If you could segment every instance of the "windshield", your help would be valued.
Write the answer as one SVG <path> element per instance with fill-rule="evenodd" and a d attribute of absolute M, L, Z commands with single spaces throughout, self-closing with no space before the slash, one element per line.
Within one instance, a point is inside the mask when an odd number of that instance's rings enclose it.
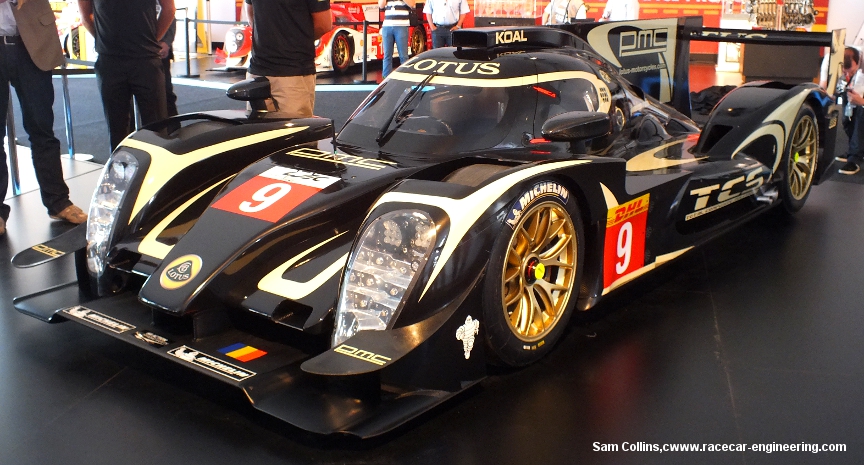
<path fill-rule="evenodd" d="M 495 147 L 505 140 L 518 120 L 525 121 L 526 114 L 533 118 L 537 97 L 530 86 L 500 87 L 489 87 L 458 85 L 436 82 L 442 80 L 436 77 L 425 84 L 421 83 L 390 79 L 376 89 L 348 121 L 338 136 L 338 142 L 365 147 L 378 146 L 389 152 L 408 152 L 430 154 L 460 152 Z"/>

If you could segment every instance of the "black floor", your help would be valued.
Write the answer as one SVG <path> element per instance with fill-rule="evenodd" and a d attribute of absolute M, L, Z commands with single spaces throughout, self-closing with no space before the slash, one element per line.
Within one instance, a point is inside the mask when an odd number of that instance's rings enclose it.
<path fill-rule="evenodd" d="M 496 374 L 473 390 L 388 436 L 365 442 L 316 437 L 258 416 L 234 392 L 75 324 L 48 325 L 14 311 L 11 298 L 72 279 L 69 262 L 28 270 L 13 270 L 8 261 L 16 251 L 60 233 L 66 227 L 49 221 L 35 191 L 6 201 L 14 208 L 7 235 L 0 238 L 0 464 L 547 464 L 719 463 L 724 464 L 864 463 L 864 292 L 862 281 L 864 214 L 864 185 L 831 181 L 815 188 L 805 208 L 792 219 L 773 214 L 759 219 L 631 284 L 575 324 L 551 355 L 532 367 Z M 595 452 L 594 444 L 695 444 L 844 444 L 847 452 L 677 452 Z M 76 203 L 85 204 L 98 173 L 90 164 L 72 163 L 70 186 Z"/>

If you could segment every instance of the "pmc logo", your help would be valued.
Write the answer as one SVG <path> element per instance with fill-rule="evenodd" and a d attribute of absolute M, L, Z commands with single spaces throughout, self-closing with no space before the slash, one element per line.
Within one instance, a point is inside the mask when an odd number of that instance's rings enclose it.
<path fill-rule="evenodd" d="M 668 47 L 669 28 L 658 28 L 635 31 L 622 32 L 619 37 L 619 56 L 628 56 L 666 52 Z"/>

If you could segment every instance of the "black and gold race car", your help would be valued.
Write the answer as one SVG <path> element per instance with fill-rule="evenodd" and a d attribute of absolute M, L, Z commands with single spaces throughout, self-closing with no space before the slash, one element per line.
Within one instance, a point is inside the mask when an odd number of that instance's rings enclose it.
<path fill-rule="evenodd" d="M 684 30 L 674 20 L 607 24 L 569 30 L 538 27 L 463 30 L 453 34 L 457 47 L 428 51 L 402 65 L 368 96 L 337 135 L 329 118 L 283 120 L 261 117 L 270 85 L 263 79 L 236 84 L 228 95 L 252 102 L 254 111 L 189 114 L 147 127 L 126 138 L 107 163 L 93 196 L 87 224 L 15 256 L 17 266 L 31 266 L 73 252 L 79 281 L 15 300 L 17 310 L 45 321 L 74 321 L 241 389 L 255 408 L 310 432 L 373 436 L 390 430 L 484 379 L 489 364 L 520 366 L 534 362 L 554 348 L 573 313 L 590 309 L 606 294 L 772 207 L 792 213 L 799 210 L 834 158 L 838 111 L 833 98 L 812 84 L 751 83 L 734 90 L 719 103 L 702 129 L 688 117 L 669 57 Z M 642 89 L 621 74 L 648 76 Z"/>

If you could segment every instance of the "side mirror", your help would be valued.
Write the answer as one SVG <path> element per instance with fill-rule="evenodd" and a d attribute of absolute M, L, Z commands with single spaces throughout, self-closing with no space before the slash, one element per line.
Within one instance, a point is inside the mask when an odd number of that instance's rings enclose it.
<path fill-rule="evenodd" d="M 551 141 L 568 141 L 572 142 L 586 140 L 604 136 L 610 133 L 612 129 L 611 119 L 608 114 L 599 112 L 574 111 L 565 113 L 552 117 L 543 124 L 541 131 L 544 138 Z"/>
<path fill-rule="evenodd" d="M 230 86 L 226 93 L 229 98 L 236 100 L 249 102 L 252 109 L 251 117 L 267 112 L 266 100 L 271 98 L 271 90 L 269 80 L 265 77 L 256 77 L 256 78 L 244 80 Z"/>

